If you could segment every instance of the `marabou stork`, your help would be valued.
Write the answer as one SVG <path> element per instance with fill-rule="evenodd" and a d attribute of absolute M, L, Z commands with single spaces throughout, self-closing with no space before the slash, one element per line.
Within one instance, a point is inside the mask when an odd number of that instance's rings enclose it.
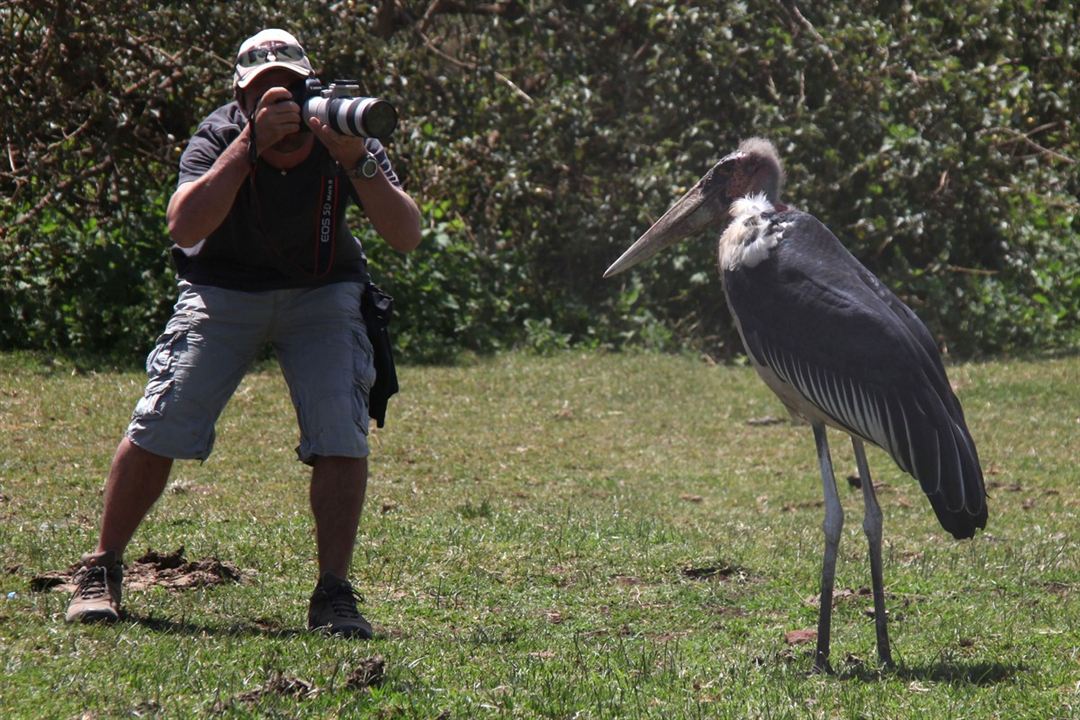
<path fill-rule="evenodd" d="M 720 161 L 607 269 L 605 277 L 619 273 L 693 233 L 726 225 L 719 242 L 719 262 L 725 296 L 752 365 L 794 418 L 807 421 L 813 429 L 825 496 L 824 550 L 815 669 L 827 672 L 835 565 L 843 518 L 826 437 L 826 425 L 844 431 L 851 437 L 864 497 L 864 532 L 868 537 L 879 661 L 892 666 L 886 623 L 881 561 L 882 515 L 869 473 L 863 443 L 873 443 L 888 452 L 900 468 L 918 479 L 944 529 L 958 539 L 972 537 L 987 521 L 986 495 L 979 459 L 959 402 L 951 388 L 932 335 L 912 311 L 855 258 L 817 218 L 778 202 L 783 170 L 775 147 L 767 140 L 752 137 Z"/>

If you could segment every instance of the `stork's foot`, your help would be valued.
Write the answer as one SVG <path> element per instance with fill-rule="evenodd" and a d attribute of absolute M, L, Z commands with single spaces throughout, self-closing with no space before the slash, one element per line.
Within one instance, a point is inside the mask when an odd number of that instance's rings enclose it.
<path fill-rule="evenodd" d="M 820 653 L 820 652 L 815 654 L 815 662 L 812 670 L 812 674 L 834 675 L 835 674 L 828 661 L 827 656 Z"/>

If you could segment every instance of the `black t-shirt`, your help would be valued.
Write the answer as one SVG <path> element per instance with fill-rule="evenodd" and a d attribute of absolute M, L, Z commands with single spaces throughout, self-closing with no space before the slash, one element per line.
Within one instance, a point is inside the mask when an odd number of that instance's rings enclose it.
<path fill-rule="evenodd" d="M 260 160 L 251 176 L 243 183 L 225 220 L 207 237 L 197 253 L 189 256 L 176 246 L 172 252 L 178 275 L 189 282 L 250 291 L 299 287 L 345 281 L 367 281 L 366 260 L 359 240 L 352 236 L 344 220 L 348 202 L 357 202 L 351 182 L 320 142 L 316 141 L 309 156 L 296 167 L 283 172 Z M 202 122 L 181 156 L 178 186 L 203 176 L 248 122 L 235 101 L 217 109 Z M 400 185 L 380 142 L 369 138 L 367 146 L 392 184 Z"/>

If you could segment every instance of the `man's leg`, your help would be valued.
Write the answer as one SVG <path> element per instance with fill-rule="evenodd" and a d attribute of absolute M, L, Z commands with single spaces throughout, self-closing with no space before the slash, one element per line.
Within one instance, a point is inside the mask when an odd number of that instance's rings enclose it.
<path fill-rule="evenodd" d="M 361 289 L 357 283 L 339 283 L 293 293 L 278 321 L 273 342 L 295 406 L 301 436 L 297 451 L 300 460 L 313 466 L 309 500 L 315 517 L 320 578 L 309 602 L 308 625 L 331 633 L 370 639 L 372 628 L 356 608 L 359 596 L 347 579 L 366 489 L 367 471 L 368 392 L 374 379 L 371 350 L 360 313 Z"/>
<path fill-rule="evenodd" d="M 136 445 L 125 436 L 121 441 L 115 454 L 105 487 L 100 536 L 95 553 L 113 551 L 120 559 L 137 528 L 147 513 L 164 491 L 172 465 L 172 459 L 154 454 Z"/>
<path fill-rule="evenodd" d="M 290 292 L 276 325 L 272 340 L 295 408 L 300 431 L 298 458 L 313 467 L 309 497 L 316 524 L 320 579 L 327 573 L 346 580 L 367 484 L 368 426 L 368 392 L 375 377 L 370 346 L 360 313 L 361 289 L 357 283 L 338 283 L 327 286 Z"/>
<path fill-rule="evenodd" d="M 367 476 L 367 458 L 320 457 L 315 460 L 310 489 L 310 502 L 315 519 L 320 579 L 327 571 L 338 578 L 347 579 L 366 490 Z"/>
<path fill-rule="evenodd" d="M 117 448 L 106 483 L 101 531 L 95 552 L 85 555 L 75 579 L 76 586 L 65 618 L 70 621 L 116 620 L 119 616 L 122 575 L 122 555 L 143 518 L 164 491 L 174 458 L 207 458 L 213 445 L 215 421 L 266 338 L 271 306 L 264 294 L 239 292 L 181 282 L 181 292 L 169 322 L 147 359 L 147 386 L 136 406 L 126 435 Z"/>
<path fill-rule="evenodd" d="M 312 510 L 315 517 L 319 567 L 319 580 L 309 603 L 308 624 L 310 629 L 321 629 L 335 634 L 366 639 L 373 637 L 371 625 L 358 611 L 356 601 L 360 598 L 347 579 L 366 489 L 367 459 L 332 456 L 320 456 L 315 459 L 310 492 Z"/>
<path fill-rule="evenodd" d="M 172 464 L 172 459 L 154 454 L 139 447 L 126 437 L 118 445 L 106 482 L 99 540 L 95 551 L 83 557 L 82 566 L 75 575 L 76 589 L 69 603 L 65 617 L 68 622 L 116 621 L 119 617 L 122 591 L 122 558 L 125 548 L 146 514 L 163 492 Z"/>

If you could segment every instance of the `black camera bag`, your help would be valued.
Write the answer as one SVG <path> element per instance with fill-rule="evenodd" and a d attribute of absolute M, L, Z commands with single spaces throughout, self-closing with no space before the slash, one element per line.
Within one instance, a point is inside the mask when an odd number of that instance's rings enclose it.
<path fill-rule="evenodd" d="M 370 390 L 369 397 L 369 416 L 377 422 L 378 427 L 383 427 L 389 398 L 399 390 L 392 350 L 392 344 L 388 330 L 392 315 L 393 305 L 393 298 L 369 280 L 365 288 L 361 304 L 361 312 L 372 347 L 373 362 L 376 372 L 376 379 Z"/>

